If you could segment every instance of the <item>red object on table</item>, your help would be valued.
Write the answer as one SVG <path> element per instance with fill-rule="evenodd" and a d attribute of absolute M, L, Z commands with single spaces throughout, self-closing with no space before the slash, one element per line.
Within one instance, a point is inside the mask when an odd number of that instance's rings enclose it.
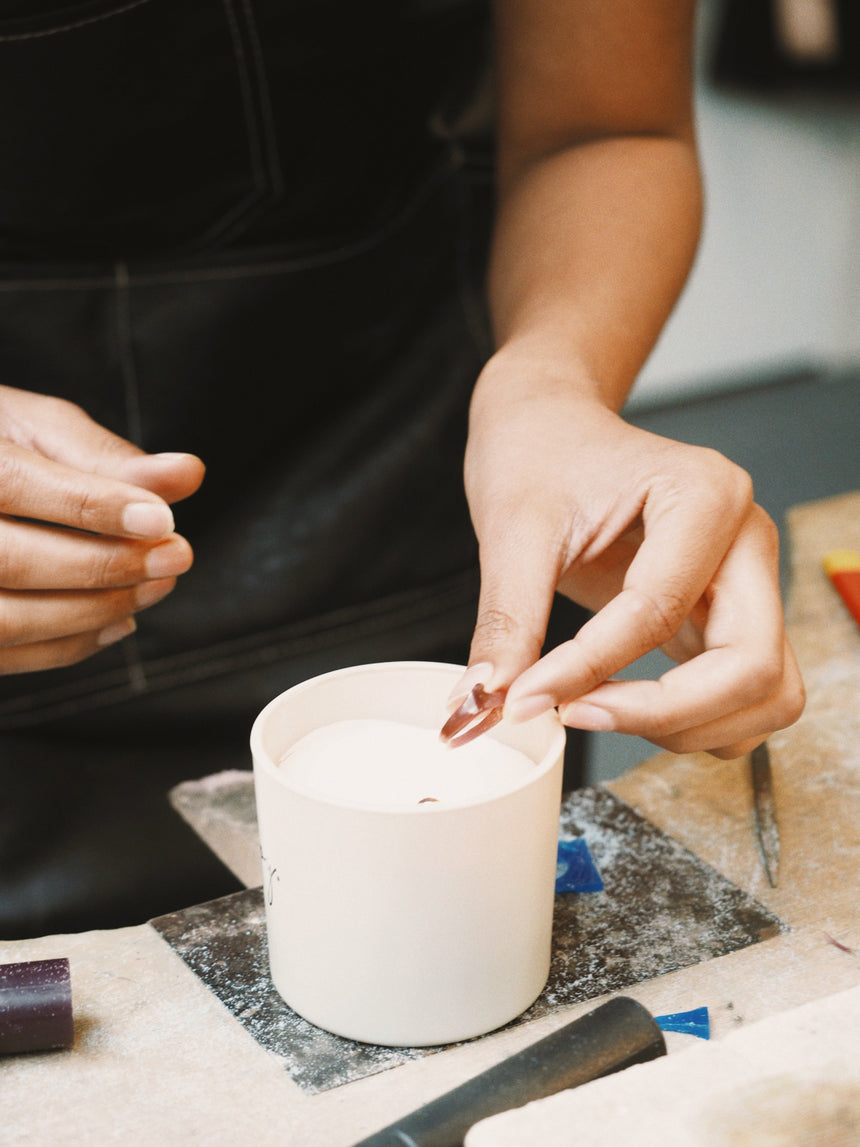
<path fill-rule="evenodd" d="M 824 569 L 858 626 L 860 628 L 860 552 L 849 550 L 836 550 L 827 554 L 823 561 Z"/>

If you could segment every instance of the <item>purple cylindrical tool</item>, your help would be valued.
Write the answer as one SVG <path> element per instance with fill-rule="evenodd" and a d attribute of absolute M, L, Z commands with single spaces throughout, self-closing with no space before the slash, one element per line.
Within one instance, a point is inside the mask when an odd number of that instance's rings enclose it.
<path fill-rule="evenodd" d="M 68 958 L 58 958 L 0 965 L 0 1054 L 45 1050 L 70 1047 L 74 1039 L 71 984 Z"/>

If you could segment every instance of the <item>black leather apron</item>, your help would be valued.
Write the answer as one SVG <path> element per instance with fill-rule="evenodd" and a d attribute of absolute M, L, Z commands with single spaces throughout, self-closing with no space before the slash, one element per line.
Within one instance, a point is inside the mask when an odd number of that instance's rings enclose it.
<path fill-rule="evenodd" d="M 312 674 L 345 664 L 400 657 L 464 659 L 474 612 L 477 561 L 460 478 L 467 401 L 483 355 L 479 275 L 489 202 L 476 199 L 475 171 L 436 125 L 479 70 L 486 22 L 480 5 L 376 0 L 370 6 L 314 0 L 134 0 L 7 3 L 0 5 L 0 383 L 71 398 L 99 422 L 150 450 L 196 451 L 209 468 L 202 491 L 176 508 L 177 526 L 195 546 L 195 566 L 165 602 L 140 615 L 137 635 L 74 668 L 0 678 L 0 936 L 130 922 L 228 890 L 233 882 L 167 806 L 166 790 L 179 780 L 248 762 L 247 737 L 254 713 L 278 691 Z"/>
<path fill-rule="evenodd" d="M 446 127 L 470 95 L 486 57 L 487 21 L 482 0 L 77 0 L 0 0 L 0 383 L 73 399 L 104 425 L 151 451 L 193 451 L 205 459 L 208 474 L 201 492 L 175 508 L 178 528 L 195 546 L 195 567 L 164 602 L 139 615 L 136 635 L 74 668 L 0 678 L 0 936 L 127 924 L 229 891 L 235 883 L 168 806 L 166 791 L 180 780 L 250 763 L 247 740 L 253 716 L 272 696 L 300 679 L 342 665 L 397 658 L 466 659 L 477 594 L 476 550 L 461 484 L 469 392 L 488 348 L 480 289 L 491 212 L 487 157 L 454 144 Z"/>

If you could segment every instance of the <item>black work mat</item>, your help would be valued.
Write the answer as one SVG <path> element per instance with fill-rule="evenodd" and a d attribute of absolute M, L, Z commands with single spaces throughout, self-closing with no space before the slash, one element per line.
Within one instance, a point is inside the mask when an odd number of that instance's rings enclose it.
<path fill-rule="evenodd" d="M 603 788 L 595 787 L 574 792 L 562 805 L 561 837 L 583 836 L 604 881 L 602 893 L 568 893 L 556 896 L 553 957 L 548 984 L 536 1002 L 513 1023 L 522 1023 L 568 1005 L 624 990 L 636 983 L 738 950 L 785 930 L 777 917 Z M 153 920 L 152 925 L 261 1046 L 277 1056 L 294 1081 L 309 1093 L 326 1090 L 440 1050 L 381 1047 L 358 1043 L 328 1033 L 303 1020 L 280 999 L 269 976 L 262 890 L 251 889 Z"/>

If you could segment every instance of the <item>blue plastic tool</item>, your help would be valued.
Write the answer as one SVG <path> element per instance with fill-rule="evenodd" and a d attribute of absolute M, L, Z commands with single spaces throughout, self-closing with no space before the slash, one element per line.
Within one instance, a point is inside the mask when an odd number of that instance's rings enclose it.
<path fill-rule="evenodd" d="M 583 838 L 559 840 L 555 890 L 559 893 L 568 892 L 586 893 L 602 891 L 604 887 L 602 879 L 594 863 L 586 842 Z"/>
<path fill-rule="evenodd" d="M 655 1021 L 662 1031 L 670 1031 L 693 1035 L 706 1040 L 710 1038 L 709 1012 L 706 1006 L 688 1011 L 669 1014 L 655 1017 Z"/>

